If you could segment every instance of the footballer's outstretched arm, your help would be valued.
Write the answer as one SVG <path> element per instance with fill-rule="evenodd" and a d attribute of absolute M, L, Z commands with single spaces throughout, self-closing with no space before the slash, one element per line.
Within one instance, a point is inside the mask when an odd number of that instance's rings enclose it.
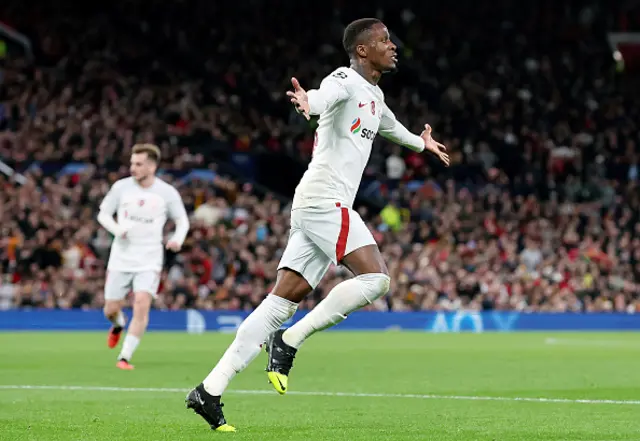
<path fill-rule="evenodd" d="M 417 152 L 421 152 L 427 150 L 434 154 L 447 166 L 449 165 L 449 158 L 444 145 L 435 141 L 431 136 L 431 127 L 425 124 L 425 129 L 419 136 L 412 133 L 398 121 L 392 111 L 384 104 L 383 111 L 379 131 L 380 135 L 389 140 Z"/>
<path fill-rule="evenodd" d="M 385 138 L 395 143 L 406 147 L 417 152 L 422 152 L 425 148 L 425 142 L 423 138 L 412 133 L 397 120 L 393 112 L 384 104 L 379 130 L 379 134 Z"/>
<path fill-rule="evenodd" d="M 175 223 L 176 228 L 174 233 L 168 242 L 167 247 L 177 252 L 182 246 L 190 228 L 190 224 L 187 213 L 182 200 L 177 190 L 174 189 L 171 199 L 168 204 L 168 211 L 169 215 Z"/>
<path fill-rule="evenodd" d="M 319 88 L 306 91 L 301 87 L 295 76 L 292 80 L 294 91 L 288 91 L 287 93 L 298 112 L 303 114 L 308 120 L 310 115 L 319 115 L 332 106 L 349 98 L 350 94 L 346 87 L 333 77 L 328 77 L 323 80 Z"/>
<path fill-rule="evenodd" d="M 114 216 L 117 210 L 120 190 L 120 185 L 117 181 L 108 192 L 101 204 L 97 218 L 98 222 L 108 231 L 116 237 L 121 237 L 126 233 L 126 229 L 115 221 Z"/>
<path fill-rule="evenodd" d="M 309 102 L 310 114 L 315 115 L 319 115 L 334 105 L 349 98 L 349 93 L 346 87 L 337 80 L 332 77 L 326 77 L 321 83 L 320 87 L 317 89 L 313 89 L 307 92 Z"/>

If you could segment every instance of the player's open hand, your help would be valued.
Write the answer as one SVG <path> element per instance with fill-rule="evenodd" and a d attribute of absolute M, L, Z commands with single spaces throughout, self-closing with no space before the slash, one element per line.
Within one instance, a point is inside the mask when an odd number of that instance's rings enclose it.
<path fill-rule="evenodd" d="M 181 248 L 181 244 L 175 241 L 169 241 L 166 246 L 167 249 L 172 251 L 175 252 L 179 252 Z"/>
<path fill-rule="evenodd" d="M 306 92 L 300 85 L 299 81 L 294 77 L 291 80 L 294 90 L 286 93 L 290 98 L 291 103 L 293 104 L 297 112 L 300 113 L 308 120 L 310 119 L 309 113 L 310 109 L 308 101 L 308 97 Z"/>
<path fill-rule="evenodd" d="M 425 130 L 421 133 L 421 137 L 425 142 L 425 150 L 429 151 L 434 154 L 448 167 L 450 163 L 449 155 L 446 152 L 446 147 L 442 144 L 434 140 L 431 135 L 432 130 L 429 124 L 425 124 Z"/>

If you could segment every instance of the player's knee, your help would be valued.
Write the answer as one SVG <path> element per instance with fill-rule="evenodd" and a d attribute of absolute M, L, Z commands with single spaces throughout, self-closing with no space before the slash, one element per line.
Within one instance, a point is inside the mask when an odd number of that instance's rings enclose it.
<path fill-rule="evenodd" d="M 119 311 L 120 309 L 119 305 L 111 304 L 112 303 L 107 303 L 103 308 L 103 312 L 105 317 L 110 318 L 114 317 Z"/>
<path fill-rule="evenodd" d="M 308 282 L 300 273 L 288 268 L 281 268 L 278 272 L 278 277 L 274 286 L 271 292 L 271 294 L 285 299 L 295 303 L 300 303 L 313 289 Z"/>
<path fill-rule="evenodd" d="M 355 277 L 360 282 L 365 296 L 370 303 L 388 293 L 390 288 L 390 278 L 387 274 L 379 273 L 371 273 L 367 274 L 362 274 Z"/>
<path fill-rule="evenodd" d="M 133 306 L 133 315 L 140 317 L 144 317 L 148 316 L 149 311 L 151 303 L 151 295 L 147 293 L 136 293 Z"/>

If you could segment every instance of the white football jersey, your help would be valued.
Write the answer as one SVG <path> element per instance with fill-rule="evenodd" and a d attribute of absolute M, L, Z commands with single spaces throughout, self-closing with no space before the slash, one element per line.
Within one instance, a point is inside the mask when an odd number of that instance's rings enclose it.
<path fill-rule="evenodd" d="M 319 89 L 307 91 L 311 115 L 320 115 L 315 136 L 312 159 L 295 192 L 292 209 L 308 207 L 328 202 L 338 202 L 347 207 L 352 207 L 366 166 L 369 159 L 374 138 L 379 133 L 383 136 L 397 143 L 419 151 L 424 150 L 424 142 L 420 137 L 411 133 L 396 120 L 395 116 L 385 104 L 383 91 L 376 85 L 371 84 L 352 68 L 340 67 L 323 79 Z"/>
<path fill-rule="evenodd" d="M 186 219 L 187 215 L 183 202 L 178 191 L 171 185 L 156 177 L 153 184 L 147 188 L 141 187 L 132 176 L 117 181 L 108 192 L 100 206 L 100 211 L 112 216 L 116 213 L 118 224 L 127 230 L 126 237 L 115 237 L 111 247 L 111 251 L 108 266 L 108 270 L 127 272 L 152 271 L 161 271 L 164 258 L 163 229 L 168 217 L 175 219 Z"/>

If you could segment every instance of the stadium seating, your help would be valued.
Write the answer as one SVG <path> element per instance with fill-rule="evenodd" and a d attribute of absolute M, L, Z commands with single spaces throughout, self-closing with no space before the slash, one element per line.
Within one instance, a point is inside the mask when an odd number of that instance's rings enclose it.
<path fill-rule="evenodd" d="M 110 5 L 107 10 L 51 10 L 44 4 L 29 14 L 22 13 L 26 3 L 9 7 L 7 20 L 34 40 L 35 64 L 14 57 L 4 60 L 0 72 L 0 160 L 20 175 L 0 178 L 0 307 L 101 308 L 102 288 L 110 238 L 95 222 L 96 210 L 110 183 L 126 174 L 130 147 L 137 141 L 156 142 L 163 152 L 162 176 L 178 186 L 194 224 L 183 253 L 168 255 L 157 308 L 250 309 L 260 302 L 275 279 L 276 266 L 287 240 L 288 200 L 311 152 L 313 129 L 283 99 L 291 74 L 309 88 L 345 60 L 339 46 L 343 23 L 359 15 L 361 6 L 352 5 L 335 15 L 330 7 L 303 18 L 284 1 L 280 8 L 260 1 L 241 6 L 192 0 L 176 3 L 134 1 Z M 386 8 L 384 17 L 400 46 L 402 70 L 382 82 L 390 108 L 415 132 L 428 121 L 452 154 L 453 166 L 446 170 L 427 157 L 403 151 L 378 138 L 357 204 L 386 257 L 393 280 L 390 295 L 369 309 L 396 310 L 640 311 L 640 259 L 638 178 L 638 102 L 621 91 L 603 26 L 613 20 L 578 9 L 566 14 L 551 14 L 555 2 L 535 2 L 505 20 L 509 5 L 452 12 L 450 4 L 425 7 L 417 1 L 410 9 Z M 343 268 L 332 268 L 329 276 L 301 307 L 313 307 L 331 287 L 350 274 Z M 623 25 L 635 28 L 634 18 Z"/>

